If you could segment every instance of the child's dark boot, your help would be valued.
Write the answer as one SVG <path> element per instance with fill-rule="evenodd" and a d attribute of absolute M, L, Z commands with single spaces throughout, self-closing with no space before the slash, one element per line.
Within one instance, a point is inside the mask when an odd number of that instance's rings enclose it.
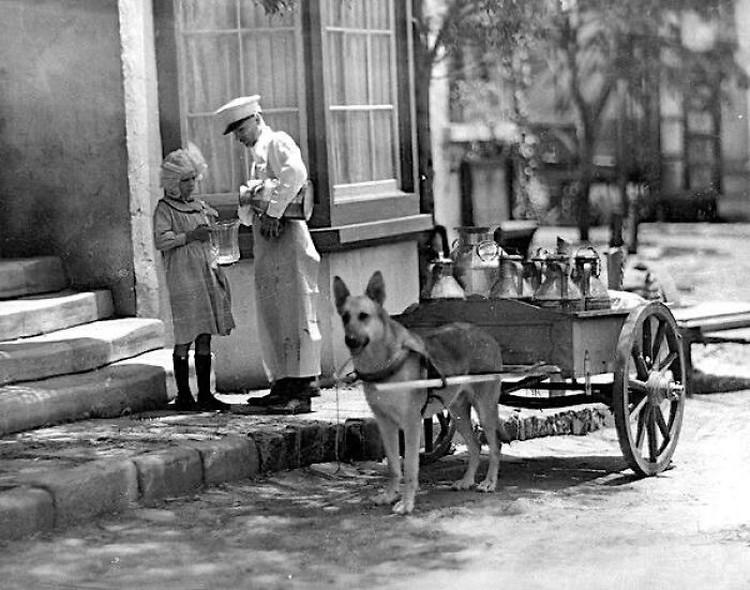
<path fill-rule="evenodd" d="M 211 367 L 212 362 L 211 355 L 199 354 L 195 354 L 194 358 L 198 388 L 197 405 L 199 410 L 214 411 L 229 411 L 230 405 L 219 400 L 212 394 L 210 385 Z"/>
<path fill-rule="evenodd" d="M 173 366 L 174 378 L 177 385 L 177 396 L 173 405 L 174 409 L 178 411 L 196 411 L 198 408 L 189 387 L 189 360 L 187 356 L 183 357 L 177 355 L 173 355 Z"/>

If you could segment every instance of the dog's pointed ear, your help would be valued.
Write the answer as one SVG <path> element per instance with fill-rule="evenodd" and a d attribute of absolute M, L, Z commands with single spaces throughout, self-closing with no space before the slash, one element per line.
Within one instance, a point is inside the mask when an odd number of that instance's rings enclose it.
<path fill-rule="evenodd" d="M 385 298 L 385 286 L 383 277 L 380 271 L 375 271 L 368 283 L 365 293 L 365 295 L 379 304 L 383 305 Z"/>
<path fill-rule="evenodd" d="M 338 312 L 340 313 L 346 300 L 350 295 L 350 293 L 345 283 L 339 276 L 335 276 L 333 282 L 333 289 L 335 305 Z"/>

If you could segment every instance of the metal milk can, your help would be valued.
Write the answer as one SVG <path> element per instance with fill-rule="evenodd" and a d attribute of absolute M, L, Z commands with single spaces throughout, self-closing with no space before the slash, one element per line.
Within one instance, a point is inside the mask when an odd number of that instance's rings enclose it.
<path fill-rule="evenodd" d="M 601 270 L 601 263 L 599 255 L 592 246 L 585 246 L 578 249 L 573 257 L 574 265 L 571 275 L 572 279 L 578 286 L 584 300 L 584 306 L 585 310 L 596 309 L 607 309 L 611 307 L 611 301 L 606 287 L 599 278 Z"/>
<path fill-rule="evenodd" d="M 580 289 L 571 279 L 571 260 L 569 255 L 564 253 L 552 253 L 539 260 L 543 265 L 543 278 L 541 284 L 534 293 L 533 302 L 542 307 L 556 308 L 566 311 L 576 311 L 584 309 L 584 302 Z"/>
<path fill-rule="evenodd" d="M 454 270 L 454 263 L 452 259 L 441 256 L 433 260 L 431 265 L 429 282 L 424 291 L 426 299 L 465 299 L 465 292 L 453 276 Z"/>
<path fill-rule="evenodd" d="M 543 278 L 544 262 L 550 253 L 549 250 L 543 247 L 539 247 L 533 256 L 523 261 L 523 273 L 529 293 L 528 294 L 529 298 L 533 298 L 533 295 L 541 284 Z"/>
<path fill-rule="evenodd" d="M 500 247 L 492 240 L 489 227 L 473 226 L 455 227 L 460 236 L 454 241 L 451 256 L 454 262 L 454 276 L 463 288 L 467 296 L 472 295 L 489 296 L 490 289 L 498 272 L 498 258 Z"/>
<path fill-rule="evenodd" d="M 523 256 L 519 255 L 509 254 L 501 250 L 498 257 L 499 269 L 499 275 L 492 287 L 490 293 L 490 298 L 508 298 L 519 299 L 531 297 L 530 286 L 524 274 Z"/>

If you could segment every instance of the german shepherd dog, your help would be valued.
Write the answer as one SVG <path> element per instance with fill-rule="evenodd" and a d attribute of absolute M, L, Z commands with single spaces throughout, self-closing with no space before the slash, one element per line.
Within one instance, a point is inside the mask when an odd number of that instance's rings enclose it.
<path fill-rule="evenodd" d="M 385 489 L 372 499 L 377 504 L 393 504 L 393 512 L 404 515 L 412 512 L 418 487 L 419 451 L 423 419 L 433 415 L 444 407 L 448 409 L 468 448 L 469 457 L 467 470 L 462 478 L 452 484 L 454 490 L 466 490 L 475 486 L 475 477 L 480 461 L 480 446 L 471 423 L 471 409 L 475 407 L 489 447 L 489 462 L 486 477 L 475 489 L 482 492 L 492 492 L 496 489 L 500 461 L 498 403 L 500 392 L 500 381 L 491 381 L 449 386 L 435 390 L 417 389 L 395 392 L 378 392 L 373 384 L 423 379 L 427 376 L 426 359 L 435 362 L 443 376 L 500 371 L 502 364 L 500 347 L 491 335 L 469 324 L 448 324 L 420 337 L 392 319 L 384 309 L 385 287 L 382 275 L 378 270 L 370 279 L 364 296 L 351 296 L 346 284 L 337 276 L 333 283 L 335 304 L 343 323 L 346 344 L 351 353 L 355 371 L 363 381 L 366 399 L 377 421 L 389 465 L 390 479 Z M 399 429 L 404 431 L 404 490 L 399 494 L 402 472 L 399 445 Z"/>

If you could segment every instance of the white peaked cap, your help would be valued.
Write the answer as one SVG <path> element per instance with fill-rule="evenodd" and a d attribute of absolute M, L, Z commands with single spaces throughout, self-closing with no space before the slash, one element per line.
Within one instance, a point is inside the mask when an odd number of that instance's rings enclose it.
<path fill-rule="evenodd" d="M 262 111 L 260 104 L 260 95 L 245 96 L 238 97 L 221 106 L 214 114 L 218 119 L 219 125 L 225 135 L 230 132 L 231 125 L 255 114 Z"/>

